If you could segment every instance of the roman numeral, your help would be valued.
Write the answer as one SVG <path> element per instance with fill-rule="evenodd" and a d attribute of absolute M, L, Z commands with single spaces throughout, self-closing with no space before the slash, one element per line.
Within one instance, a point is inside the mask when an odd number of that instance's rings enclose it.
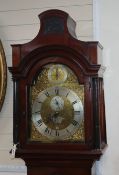
<path fill-rule="evenodd" d="M 45 92 L 45 94 L 47 97 L 51 97 L 50 96 L 48 92 Z"/>
<path fill-rule="evenodd" d="M 77 101 L 75 101 L 71 103 L 73 104 L 73 105 L 77 103 Z"/>
<path fill-rule="evenodd" d="M 45 130 L 45 133 L 49 134 L 50 133 L 51 134 L 49 129 L 48 126 Z"/>
<path fill-rule="evenodd" d="M 39 103 L 43 103 L 41 101 L 37 101 Z"/>
<path fill-rule="evenodd" d="M 74 126 L 78 125 L 78 122 L 74 120 L 73 119 L 72 123 Z"/>
<path fill-rule="evenodd" d="M 34 114 L 40 114 L 40 111 L 35 111 L 37 112 L 31 113 Z"/>
<path fill-rule="evenodd" d="M 59 95 L 59 89 L 57 87 L 55 90 L 55 94 L 58 95 Z"/>
<path fill-rule="evenodd" d="M 71 133 L 70 134 L 72 133 L 67 129 L 66 128 L 67 133 Z"/>
<path fill-rule="evenodd" d="M 42 119 L 41 119 L 37 121 L 38 126 L 41 126 L 43 123 Z"/>
<path fill-rule="evenodd" d="M 56 136 L 59 136 L 59 133 L 56 129 Z"/>
<path fill-rule="evenodd" d="M 80 115 L 80 111 L 74 111 L 74 115 Z"/>
<path fill-rule="evenodd" d="M 66 97 L 69 95 L 70 91 L 66 94 Z"/>

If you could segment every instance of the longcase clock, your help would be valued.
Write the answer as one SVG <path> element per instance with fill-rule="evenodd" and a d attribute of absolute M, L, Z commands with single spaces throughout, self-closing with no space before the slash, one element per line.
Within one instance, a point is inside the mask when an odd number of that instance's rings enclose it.
<path fill-rule="evenodd" d="M 14 87 L 13 88 L 14 93 L 13 132 L 14 144 L 17 144 L 16 157 L 22 158 L 25 162 L 27 167 L 27 175 L 91 175 L 91 169 L 94 162 L 102 155 L 107 144 L 106 141 L 105 110 L 104 103 L 103 80 L 103 75 L 104 69 L 99 61 L 102 49 L 102 46 L 97 42 L 85 42 L 77 40 L 75 32 L 75 21 L 66 13 L 59 10 L 49 10 L 39 14 L 40 22 L 40 30 L 37 36 L 31 41 L 25 44 L 12 45 L 13 53 L 13 67 L 9 67 L 9 69 L 12 74 Z"/>

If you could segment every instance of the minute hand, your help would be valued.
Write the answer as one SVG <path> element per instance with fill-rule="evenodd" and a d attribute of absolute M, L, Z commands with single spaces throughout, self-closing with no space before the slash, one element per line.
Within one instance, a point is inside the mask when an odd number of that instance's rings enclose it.
<path fill-rule="evenodd" d="M 60 110 L 59 102 L 55 99 L 56 104 Z"/>

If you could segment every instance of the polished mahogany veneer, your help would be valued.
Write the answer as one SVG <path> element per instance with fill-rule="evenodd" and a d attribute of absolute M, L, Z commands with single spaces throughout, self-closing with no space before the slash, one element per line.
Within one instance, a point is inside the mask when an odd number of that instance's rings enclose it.
<path fill-rule="evenodd" d="M 8 68 L 12 74 L 14 87 L 13 88 L 14 94 L 13 131 L 13 135 L 14 143 L 17 144 L 16 157 L 22 158 L 25 162 L 27 167 L 27 175 L 91 175 L 91 169 L 94 162 L 100 158 L 104 151 L 107 144 L 106 141 L 105 108 L 104 101 L 103 76 L 104 68 L 99 60 L 101 56 L 102 46 L 97 42 L 86 42 L 80 41 L 76 38 L 75 29 L 76 24 L 72 18 L 65 12 L 58 10 L 49 10 L 39 14 L 40 22 L 40 30 L 37 36 L 30 42 L 23 44 L 18 44 L 12 45 L 13 57 L 12 56 L 13 66 Z M 29 140 L 29 118 L 30 120 L 29 88 L 37 71 L 42 69 L 43 66 L 50 63 L 59 63 L 67 66 L 74 71 L 79 80 L 80 83 L 84 84 L 84 92 L 85 96 L 84 105 L 84 116 L 85 138 L 85 142 L 70 143 L 42 143 Z"/>

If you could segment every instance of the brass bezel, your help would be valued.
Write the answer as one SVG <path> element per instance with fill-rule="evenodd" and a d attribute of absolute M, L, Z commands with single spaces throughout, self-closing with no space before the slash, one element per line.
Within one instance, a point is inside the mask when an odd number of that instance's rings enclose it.
<path fill-rule="evenodd" d="M 7 84 L 7 67 L 5 54 L 1 40 L 0 41 L 0 111 L 1 111 L 5 97 Z"/>

